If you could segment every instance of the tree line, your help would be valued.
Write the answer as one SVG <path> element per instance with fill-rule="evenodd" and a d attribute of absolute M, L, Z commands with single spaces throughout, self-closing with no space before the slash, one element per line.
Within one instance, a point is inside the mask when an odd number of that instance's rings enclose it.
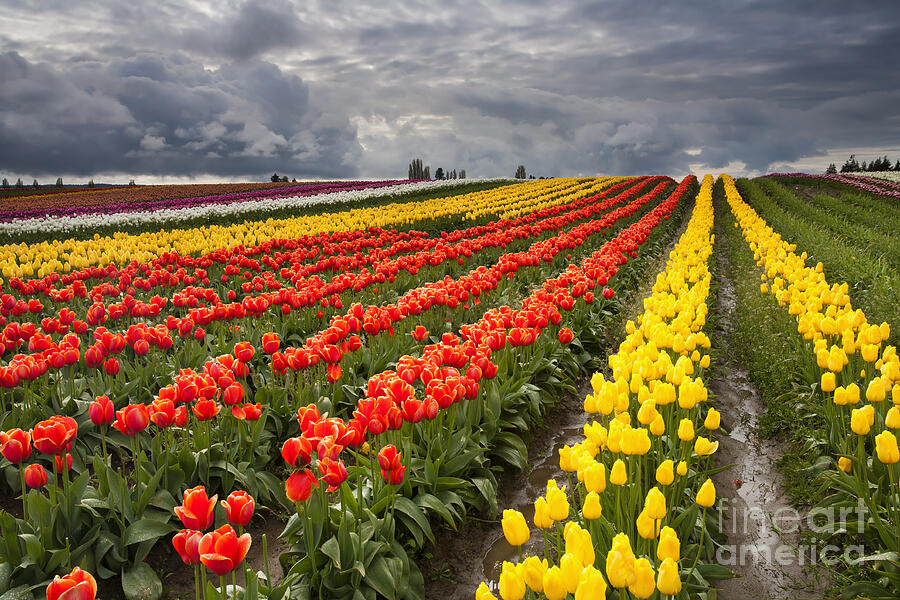
<path fill-rule="evenodd" d="M 867 172 L 894 171 L 900 171 L 900 158 L 893 165 L 886 155 L 880 158 L 877 158 L 868 163 L 864 161 L 860 164 L 856 159 L 855 154 L 851 154 L 849 158 L 840 168 L 840 173 Z M 835 174 L 839 171 L 834 163 L 830 163 L 826 170 L 826 174 Z"/>
<path fill-rule="evenodd" d="M 424 165 L 421 158 L 416 158 L 409 163 L 408 170 L 408 179 L 413 180 L 431 180 L 431 174 L 430 165 Z M 466 179 L 466 170 L 462 168 L 459 172 L 455 169 L 445 171 L 442 167 L 438 167 L 435 172 L 434 179 Z"/>

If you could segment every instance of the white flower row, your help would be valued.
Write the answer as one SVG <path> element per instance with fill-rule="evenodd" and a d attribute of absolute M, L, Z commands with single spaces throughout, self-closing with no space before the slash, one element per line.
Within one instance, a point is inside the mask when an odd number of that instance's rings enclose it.
<path fill-rule="evenodd" d="M 265 212 L 327 204 L 334 205 L 358 202 L 376 197 L 455 187 L 463 184 L 481 181 L 503 181 L 507 178 L 491 179 L 470 179 L 438 180 L 406 183 L 383 187 L 358 190 L 341 191 L 310 196 L 295 196 L 244 201 L 227 204 L 212 204 L 173 209 L 163 209 L 142 212 L 100 213 L 71 216 L 52 216 L 22 219 L 0 223 L 0 234 L 25 234 L 38 232 L 61 233 L 105 227 L 158 226 L 190 219 L 229 217 L 252 212 Z"/>
<path fill-rule="evenodd" d="M 900 171 L 881 171 L 877 172 L 871 172 L 859 173 L 860 175 L 864 175 L 870 177 L 890 181 L 896 183 L 900 183 Z"/>

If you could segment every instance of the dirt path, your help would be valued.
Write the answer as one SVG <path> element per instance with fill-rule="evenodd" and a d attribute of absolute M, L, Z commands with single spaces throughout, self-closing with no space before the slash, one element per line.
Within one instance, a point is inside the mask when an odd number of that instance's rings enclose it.
<path fill-rule="evenodd" d="M 718 597 L 725 600 L 760 600 L 822 598 L 825 587 L 809 569 L 809 547 L 801 544 L 800 527 L 805 521 L 805 512 L 799 512 L 788 501 L 783 479 L 775 464 L 785 450 L 778 440 L 758 438 L 756 434 L 758 420 L 764 409 L 759 392 L 750 379 L 749 373 L 731 357 L 729 340 L 732 333 L 732 318 L 736 308 L 736 298 L 723 229 L 733 223 L 730 211 L 720 202 L 716 209 L 716 255 L 719 283 L 716 312 L 719 320 L 712 338 L 721 350 L 718 370 L 708 386 L 717 408 L 722 413 L 722 434 L 717 459 L 719 465 L 737 465 L 713 477 L 720 500 L 725 508 L 721 529 L 727 536 L 726 549 L 719 549 L 719 562 L 738 573 L 741 577 L 721 582 Z"/>

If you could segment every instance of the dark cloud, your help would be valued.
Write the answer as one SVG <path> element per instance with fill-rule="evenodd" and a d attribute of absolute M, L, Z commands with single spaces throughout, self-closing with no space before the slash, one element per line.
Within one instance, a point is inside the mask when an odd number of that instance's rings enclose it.
<path fill-rule="evenodd" d="M 464 168 L 472 175 L 510 175 L 519 163 L 538 175 L 665 172 L 679 174 L 698 169 L 756 172 L 797 164 L 847 147 L 861 154 L 897 144 L 900 79 L 893 68 L 900 60 L 900 12 L 893 1 L 876 0 L 852 6 L 831 0 L 712 2 L 514 2 L 510 0 L 448 1 L 437 7 L 421 0 L 368 4 L 337 0 L 227 1 L 216 5 L 168 0 L 111 3 L 95 0 L 73 3 L 43 0 L 22 8 L 9 7 L 0 28 L 0 74 L 0 168 L 15 174 L 95 173 L 256 175 L 277 170 L 300 176 L 403 176 L 409 158 L 420 155 L 435 167 Z"/>

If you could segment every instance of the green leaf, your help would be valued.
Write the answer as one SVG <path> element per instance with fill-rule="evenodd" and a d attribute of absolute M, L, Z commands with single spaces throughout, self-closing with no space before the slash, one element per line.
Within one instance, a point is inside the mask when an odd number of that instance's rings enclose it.
<path fill-rule="evenodd" d="M 414 499 L 415 503 L 421 507 L 432 510 L 440 515 L 452 529 L 456 530 L 456 523 L 446 506 L 438 498 L 431 494 L 427 493 L 421 493 Z"/>
<path fill-rule="evenodd" d="M 154 540 L 158 538 L 166 535 L 175 529 L 168 524 L 150 519 L 143 519 L 130 525 L 125 531 L 123 539 L 126 546 L 150 540 Z"/>
<path fill-rule="evenodd" d="M 395 510 L 408 517 L 418 526 L 429 540 L 433 543 L 434 537 L 429 522 L 418 506 L 409 499 L 402 496 L 397 496 L 395 503 Z"/>
<path fill-rule="evenodd" d="M 146 563 L 140 562 L 131 569 L 122 572 L 122 587 L 127 600 L 158 600 L 162 597 L 163 587 L 161 581 L 153 569 Z"/>
<path fill-rule="evenodd" d="M 725 567 L 717 564 L 701 564 L 703 563 L 697 565 L 697 569 L 703 576 L 706 580 L 723 580 L 737 577 L 736 573 Z"/>
<path fill-rule="evenodd" d="M 383 556 L 378 556 L 372 563 L 367 571 L 365 582 L 373 588 L 383 597 L 392 599 L 396 597 L 396 582 L 393 573 L 399 574 L 402 566 L 399 560 L 395 559 L 388 559 Z"/>
<path fill-rule="evenodd" d="M 341 551 L 340 546 L 336 537 L 334 536 L 325 541 L 318 549 L 331 559 L 337 569 L 341 569 L 341 564 L 340 555 Z"/>

